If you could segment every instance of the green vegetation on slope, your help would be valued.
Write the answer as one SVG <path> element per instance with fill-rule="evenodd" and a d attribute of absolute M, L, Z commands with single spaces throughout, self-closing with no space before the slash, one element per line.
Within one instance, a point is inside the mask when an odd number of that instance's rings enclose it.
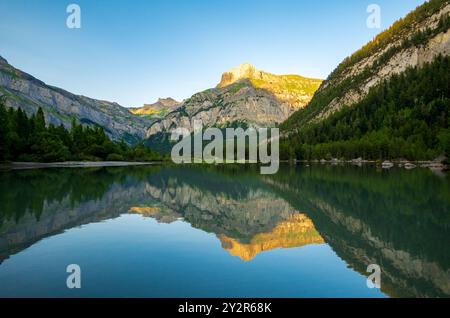
<path fill-rule="evenodd" d="M 251 78 L 250 81 L 254 86 L 254 87 L 264 89 L 275 94 L 282 94 L 287 92 L 296 94 L 301 95 L 313 95 L 317 90 L 323 81 L 319 79 L 306 78 L 298 75 L 280 75 L 278 76 L 273 76 L 269 81 L 267 80 L 255 78 Z"/>
<path fill-rule="evenodd" d="M 4 101 L 0 99 L 0 161 L 30 161 L 51 162 L 71 160 L 88 160 L 97 161 L 101 160 L 116 161 L 150 161 L 163 159 L 160 154 L 141 145 L 130 147 L 124 142 L 116 143 L 110 140 L 101 127 L 84 127 L 73 120 L 71 131 L 62 126 L 46 125 L 42 108 L 29 118 L 21 109 L 15 110 L 11 108 L 6 109 Z"/>
<path fill-rule="evenodd" d="M 449 0 L 430 0 L 417 8 L 405 17 L 395 22 L 390 28 L 376 36 L 373 40 L 347 58 L 332 72 L 328 78 L 328 81 L 340 76 L 345 70 L 354 65 L 363 59 L 372 55 L 381 49 L 385 47 L 390 43 L 398 38 L 402 38 L 414 29 L 416 24 L 421 22 L 428 18 L 440 10 L 444 5 L 448 4 Z"/>
<path fill-rule="evenodd" d="M 345 60 L 331 73 L 327 80 L 329 85 L 325 88 L 319 89 L 309 104 L 304 108 L 299 110 L 284 122 L 280 127 L 283 131 L 291 131 L 308 124 L 326 107 L 335 99 L 341 97 L 347 92 L 352 89 L 356 89 L 369 78 L 377 74 L 378 70 L 393 56 L 400 51 L 407 49 L 413 46 L 420 46 L 438 34 L 447 31 L 450 27 L 450 16 L 446 15 L 442 16 L 438 24 L 435 28 L 428 28 L 422 31 L 412 32 L 416 23 L 420 22 L 439 11 L 443 5 L 447 4 L 449 0 L 431 0 L 418 8 L 403 19 L 396 22 L 391 28 L 377 36 L 374 40 Z M 339 80 L 345 71 L 363 59 L 381 50 L 399 38 L 403 38 L 401 44 L 393 46 L 380 55 L 378 59 L 371 65 L 355 76 L 349 76 L 344 79 Z M 406 34 L 412 34 L 409 38 Z"/>
<path fill-rule="evenodd" d="M 373 88 L 363 100 L 351 107 L 344 108 L 319 123 L 311 123 L 290 134 L 280 145 L 280 151 L 282 159 L 316 159 L 336 157 L 349 159 L 360 157 L 367 159 L 377 159 L 406 158 L 411 160 L 432 159 L 442 153 L 450 154 L 450 138 L 449 119 L 450 97 L 450 57 L 437 57 L 433 63 L 426 64 L 421 68 L 411 68 L 399 75 L 394 76 L 377 87 Z"/>

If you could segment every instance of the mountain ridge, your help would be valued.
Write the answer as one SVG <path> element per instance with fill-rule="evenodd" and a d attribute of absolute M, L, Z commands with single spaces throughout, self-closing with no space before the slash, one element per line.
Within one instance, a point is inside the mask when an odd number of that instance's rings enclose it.
<path fill-rule="evenodd" d="M 369 92 L 371 88 L 375 87 L 392 76 L 403 72 L 410 67 L 420 66 L 432 61 L 439 55 L 450 55 L 450 35 L 448 31 L 448 18 L 450 11 L 450 2 L 446 0 L 430 0 L 409 13 L 406 17 L 397 21 L 388 29 L 379 34 L 375 39 L 365 45 L 350 56 L 343 60 L 321 85 L 307 107 L 295 113 L 280 126 L 284 131 L 310 123 L 315 123 L 325 119 L 331 114 L 341 109 L 345 106 L 351 106 L 362 100 Z M 439 24 L 444 20 L 444 25 Z"/>
<path fill-rule="evenodd" d="M 449 77 L 450 71 L 450 0 L 430 0 L 393 25 L 340 64 L 321 85 L 308 105 L 295 113 L 280 125 L 281 135 L 280 151 L 282 159 L 292 159 L 315 160 L 338 158 L 347 160 L 358 158 L 380 160 L 405 158 L 409 160 L 431 160 L 443 154 L 450 156 L 450 130 L 448 121 L 450 105 Z"/>
<path fill-rule="evenodd" d="M 79 123 L 92 126 L 99 126 L 103 127 L 108 136 L 116 141 L 124 140 L 131 145 L 141 141 L 145 137 L 145 133 L 147 128 L 151 122 L 134 115 L 124 107 L 116 103 L 103 100 L 99 100 L 80 95 L 76 95 L 65 90 L 54 86 L 49 85 L 29 74 L 10 65 L 6 59 L 0 56 L 0 96 L 5 96 L 5 102 L 6 106 L 14 108 L 20 108 L 30 116 L 35 113 L 40 107 L 43 109 L 47 123 L 57 126 L 61 125 L 70 129 L 72 120 L 76 119 Z"/>

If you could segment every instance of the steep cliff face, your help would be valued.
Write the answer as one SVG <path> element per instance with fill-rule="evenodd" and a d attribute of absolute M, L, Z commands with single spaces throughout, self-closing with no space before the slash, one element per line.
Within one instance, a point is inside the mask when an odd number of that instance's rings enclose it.
<path fill-rule="evenodd" d="M 239 67 L 223 74 L 221 81 L 217 87 L 196 94 L 184 102 L 178 109 L 152 124 L 148 131 L 147 137 L 152 137 L 159 134 L 164 134 L 176 128 L 186 128 L 192 132 L 192 121 L 197 119 L 202 120 L 204 126 L 226 127 L 232 125 L 259 127 L 272 127 L 288 118 L 293 112 L 307 104 L 320 84 L 321 80 L 305 78 L 297 75 L 276 75 L 256 70 L 251 64 L 244 64 Z"/>
<path fill-rule="evenodd" d="M 450 2 L 446 0 L 431 0 L 418 8 L 379 35 L 372 41 L 343 61 L 322 84 L 307 107 L 292 115 L 282 126 L 286 132 L 308 124 L 322 121 L 341 109 L 345 106 L 351 106 L 359 102 L 369 93 L 370 89 L 389 79 L 394 75 L 399 74 L 412 67 L 420 67 L 426 63 L 432 62 L 439 55 L 450 56 L 450 39 L 449 26 Z"/>
<path fill-rule="evenodd" d="M 36 112 L 39 107 L 43 108 L 47 123 L 55 125 L 63 125 L 69 129 L 73 118 L 82 124 L 91 125 L 98 125 L 104 128 L 106 133 L 114 140 L 121 140 L 122 138 L 129 143 L 134 143 L 143 139 L 150 122 L 131 113 L 125 108 L 115 103 L 93 99 L 83 96 L 75 95 L 59 88 L 50 86 L 28 74 L 21 71 L 13 67 L 4 59 L 0 57 L 0 96 L 6 96 L 6 105 L 15 108 L 20 108 L 30 115 Z"/>
<path fill-rule="evenodd" d="M 218 86 L 219 88 L 223 88 L 244 79 L 248 79 L 254 88 L 265 90 L 273 94 L 278 101 L 290 107 L 289 112 L 295 111 L 306 106 L 322 82 L 323 80 L 307 78 L 297 75 L 276 75 L 262 71 L 257 70 L 253 65 L 246 63 L 236 68 L 224 73 Z"/>

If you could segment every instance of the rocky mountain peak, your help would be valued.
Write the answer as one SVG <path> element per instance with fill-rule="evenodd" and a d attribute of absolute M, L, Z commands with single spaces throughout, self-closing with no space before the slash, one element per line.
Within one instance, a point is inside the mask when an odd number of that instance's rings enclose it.
<path fill-rule="evenodd" d="M 238 68 L 233 68 L 229 71 L 222 74 L 221 82 L 219 83 L 218 87 L 222 88 L 242 79 L 251 79 L 256 78 L 254 79 L 260 78 L 263 72 L 256 69 L 256 67 L 248 63 L 244 63 L 237 67 Z"/>
<path fill-rule="evenodd" d="M 171 107 L 179 105 L 180 103 L 174 99 L 170 97 L 166 98 L 158 98 L 157 103 L 167 107 Z"/>
<path fill-rule="evenodd" d="M 8 61 L 1 56 L 0 57 L 0 63 L 3 64 L 8 64 Z"/>
<path fill-rule="evenodd" d="M 176 110 L 160 115 L 157 119 L 154 114 L 147 113 L 143 116 L 152 116 L 152 119 L 156 119 L 151 125 L 147 134 L 149 146 L 157 147 L 162 144 L 161 140 L 167 140 L 168 133 L 175 128 L 185 128 L 192 132 L 192 122 L 196 119 L 202 120 L 204 125 L 210 127 L 229 127 L 233 126 L 256 127 L 272 127 L 284 121 L 294 112 L 307 104 L 321 84 L 323 80 L 303 77 L 299 75 L 277 75 L 257 70 L 253 65 L 246 63 L 223 74 L 221 81 L 218 86 L 195 94 L 184 101 Z M 133 113 L 142 112 L 142 110 L 132 110 Z"/>

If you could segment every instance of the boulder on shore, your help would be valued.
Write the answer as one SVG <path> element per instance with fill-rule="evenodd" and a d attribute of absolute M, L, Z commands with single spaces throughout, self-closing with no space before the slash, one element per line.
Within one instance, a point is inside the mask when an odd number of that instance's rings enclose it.
<path fill-rule="evenodd" d="M 394 165 L 393 163 L 387 160 L 382 163 L 382 168 L 385 169 L 389 169 L 393 167 Z"/>

